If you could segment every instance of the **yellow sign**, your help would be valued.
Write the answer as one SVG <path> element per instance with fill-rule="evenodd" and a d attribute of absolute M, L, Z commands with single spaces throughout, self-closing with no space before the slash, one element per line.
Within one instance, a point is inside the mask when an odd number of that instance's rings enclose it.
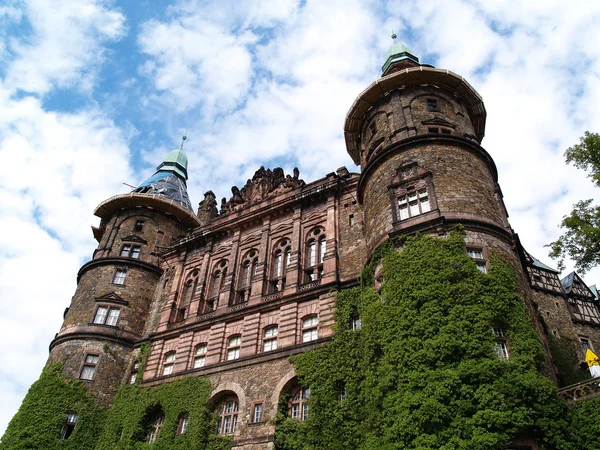
<path fill-rule="evenodd" d="M 586 352 L 586 361 L 589 367 L 595 366 L 599 366 L 600 364 L 598 356 L 591 350 L 589 348 Z"/>

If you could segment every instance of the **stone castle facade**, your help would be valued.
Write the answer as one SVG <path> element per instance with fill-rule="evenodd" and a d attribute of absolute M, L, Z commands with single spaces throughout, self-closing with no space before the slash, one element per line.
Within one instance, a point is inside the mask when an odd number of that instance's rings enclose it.
<path fill-rule="evenodd" d="M 466 231 L 466 251 L 484 273 L 492 252 L 509 262 L 518 273 L 520 294 L 544 343 L 548 332 L 577 344 L 582 356 L 586 346 L 600 351 L 600 312 L 597 293 L 573 273 L 561 281 L 557 272 L 527 253 L 509 224 L 494 161 L 481 145 L 487 116 L 481 96 L 460 75 L 420 63 L 406 46 L 395 43 L 387 54 L 382 76 L 359 94 L 345 118 L 344 131 L 347 149 L 361 173 L 350 172 L 344 167 L 306 184 L 296 169 L 293 174 L 261 168 L 241 189 L 232 188 L 232 197 L 219 203 L 209 190 L 195 212 L 186 191 L 187 159 L 181 148 L 170 153 L 154 175 L 131 193 L 115 196 L 101 203 L 94 212 L 102 221 L 93 231 L 98 244 L 92 259 L 79 270 L 77 288 L 60 329 L 50 346 L 50 361 L 65 361 L 64 373 L 83 380 L 104 406 L 108 406 L 118 386 L 141 379 L 142 386 L 151 386 L 186 377 L 206 376 L 214 388 L 210 405 L 220 413 L 219 433 L 233 435 L 235 449 L 273 449 L 274 426 L 272 421 L 283 393 L 291 392 L 290 414 L 301 420 L 308 411 L 289 356 L 320 346 L 332 338 L 334 299 L 337 291 L 358 284 L 360 274 L 375 249 L 392 237 L 419 232 L 443 236 L 460 223 Z M 141 374 L 136 362 L 142 343 L 150 344 L 149 359 Z M 510 357 L 510 342 L 499 340 L 499 356 Z M 161 422 L 158 417 L 147 439 L 155 439 Z"/>

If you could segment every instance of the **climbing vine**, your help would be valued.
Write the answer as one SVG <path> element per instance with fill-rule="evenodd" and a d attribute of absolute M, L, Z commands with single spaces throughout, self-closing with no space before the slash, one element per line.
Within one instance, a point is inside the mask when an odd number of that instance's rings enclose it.
<path fill-rule="evenodd" d="M 0 449 L 43 449 L 47 450 L 60 449 L 70 449 L 77 450 L 94 448 L 103 423 L 105 412 L 95 404 L 94 399 L 87 392 L 81 381 L 66 377 L 61 374 L 62 363 L 51 363 L 43 370 L 39 379 L 32 384 L 20 408 L 9 424 L 0 444 Z M 76 413 L 78 417 L 77 424 L 68 440 L 60 439 L 61 431 L 66 422 L 67 413 Z"/>
<path fill-rule="evenodd" d="M 300 383 L 311 388 L 311 415 L 305 422 L 297 422 L 280 413 L 276 433 L 276 447 L 281 450 L 388 449 L 505 449 L 515 437 L 535 438 L 542 448 L 575 448 L 567 438 L 568 413 L 564 403 L 557 399 L 554 384 L 539 373 L 544 361 L 544 351 L 516 289 L 516 281 L 511 268 L 499 258 L 491 257 L 489 274 L 482 274 L 464 251 L 464 236 L 458 229 L 445 239 L 428 236 L 407 237 L 400 251 L 384 249 L 365 271 L 362 287 L 342 291 L 336 298 L 336 334 L 331 344 L 294 357 Z M 507 362 L 496 355 L 493 327 L 502 329 L 510 345 L 510 358 Z M 382 260 L 384 284 L 379 294 L 371 285 L 377 259 Z M 361 316 L 361 330 L 352 330 L 349 319 L 357 313 Z"/>
<path fill-rule="evenodd" d="M 589 370 L 580 368 L 580 362 L 573 344 L 565 338 L 561 339 L 557 339 L 554 335 L 549 334 L 548 339 L 553 362 L 558 370 L 559 376 L 559 386 L 566 386 L 578 383 L 586 380 L 590 378 Z"/>

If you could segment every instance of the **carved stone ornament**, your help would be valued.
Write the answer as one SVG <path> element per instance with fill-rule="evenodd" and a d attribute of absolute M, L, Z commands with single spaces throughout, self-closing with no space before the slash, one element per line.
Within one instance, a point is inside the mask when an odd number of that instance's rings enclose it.
<path fill-rule="evenodd" d="M 236 211 L 260 202 L 268 198 L 273 197 L 288 191 L 304 186 L 305 182 L 299 178 L 299 170 L 295 167 L 292 175 L 285 175 L 282 168 L 266 169 L 262 165 L 255 173 L 252 179 L 247 180 L 246 184 L 239 190 L 236 185 L 232 187 L 232 196 L 228 201 L 223 197 L 221 204 L 221 215 Z"/>
<path fill-rule="evenodd" d="M 217 203 L 215 194 L 211 191 L 207 191 L 204 195 L 204 200 L 200 202 L 197 215 L 200 221 L 203 226 L 211 222 L 218 214 Z"/>

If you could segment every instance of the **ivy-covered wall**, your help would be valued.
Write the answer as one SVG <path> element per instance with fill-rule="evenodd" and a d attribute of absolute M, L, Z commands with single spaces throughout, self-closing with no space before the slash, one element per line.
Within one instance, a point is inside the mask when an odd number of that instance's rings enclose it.
<path fill-rule="evenodd" d="M 206 407 L 211 391 L 210 383 L 204 378 L 189 378 L 152 387 L 141 387 L 137 384 L 122 386 L 116 395 L 111 409 L 107 411 L 97 407 L 93 397 L 87 392 L 82 382 L 62 375 L 60 364 L 51 364 L 45 368 L 40 377 L 31 387 L 19 410 L 9 425 L 0 443 L 0 450 L 37 449 L 43 450 L 62 449 L 82 450 L 87 449 L 105 450 L 126 449 L 179 449 L 224 450 L 231 447 L 231 440 L 228 436 L 216 436 L 216 416 Z M 164 415 L 164 421 L 155 443 L 151 445 L 146 443 L 153 408 L 160 406 Z M 77 413 L 78 421 L 69 439 L 60 439 L 60 432 L 66 420 L 67 412 Z M 182 413 L 188 413 L 189 423 L 185 434 L 177 435 L 178 420 Z M 145 362 L 144 353 L 142 348 L 142 367 Z"/>
<path fill-rule="evenodd" d="M 364 286 L 339 293 L 336 305 L 336 334 L 331 345 L 294 357 L 301 384 L 311 388 L 311 416 L 303 423 L 284 417 L 286 405 L 278 418 L 276 445 L 281 450 L 320 449 L 505 449 L 513 438 L 532 437 L 545 449 L 576 449 L 568 435 L 569 413 L 564 403 L 557 398 L 555 385 L 538 372 L 544 361 L 544 351 L 517 291 L 514 273 L 502 260 L 492 257 L 489 274 L 482 274 L 465 252 L 463 234 L 456 230 L 447 238 L 418 236 L 407 238 L 399 252 L 391 248 L 379 252 L 383 264 L 384 284 L 380 294 L 370 285 L 376 258 L 366 270 Z M 509 342 L 510 358 L 507 362 L 496 355 L 493 327 L 502 328 Z M 349 327 L 351 315 L 359 312 L 363 327 L 356 332 Z"/>
<path fill-rule="evenodd" d="M 89 396 L 82 381 L 65 378 L 61 373 L 61 364 L 50 364 L 43 370 L 39 379 L 32 384 L 20 408 L 9 424 L 0 442 L 0 449 L 4 450 L 25 449 L 42 449 L 46 450 L 61 449 L 70 449 L 77 450 L 94 448 L 99 436 L 105 415 L 105 411 L 96 406 L 93 398 Z M 66 421 L 67 412 L 73 412 L 78 414 L 78 421 L 72 434 L 68 440 L 60 440 L 60 434 L 61 430 Z"/>

